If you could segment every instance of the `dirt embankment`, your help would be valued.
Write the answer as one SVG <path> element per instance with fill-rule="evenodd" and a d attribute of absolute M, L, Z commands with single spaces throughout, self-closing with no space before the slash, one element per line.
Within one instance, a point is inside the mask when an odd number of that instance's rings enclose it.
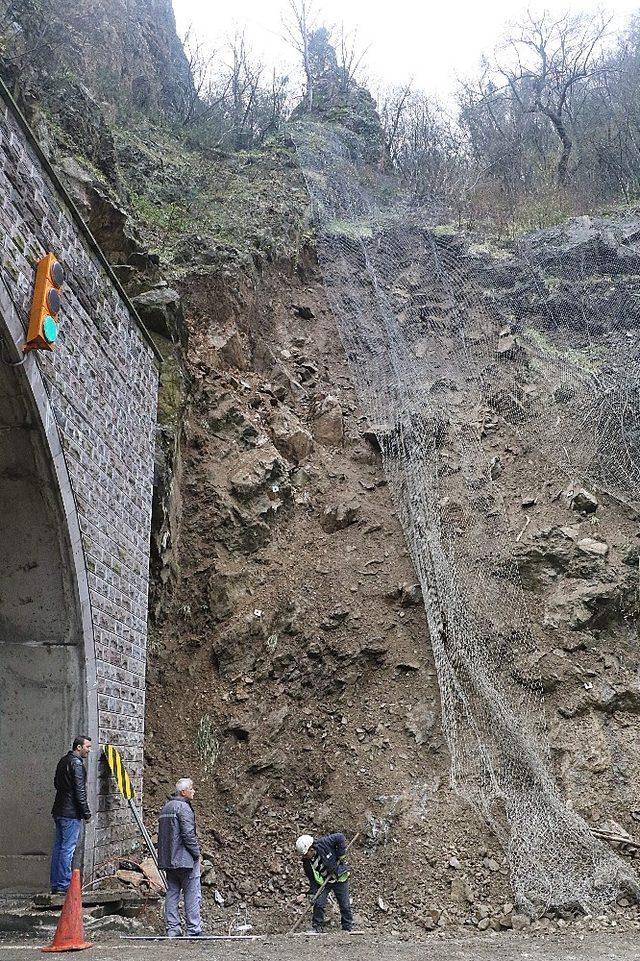
<path fill-rule="evenodd" d="M 385 929 L 427 932 L 461 924 L 497 931 L 530 924 L 512 908 L 506 862 L 497 840 L 450 791 L 438 691 L 421 599 L 373 437 L 354 392 L 337 331 L 314 266 L 265 270 L 258 284 L 235 287 L 234 301 L 215 315 L 215 281 L 202 275 L 182 279 L 190 336 L 188 367 L 192 385 L 183 449 L 178 579 L 152 643 L 148 693 L 146 805 L 152 817 L 178 775 L 195 776 L 200 829 L 206 850 L 205 909 L 211 923 L 226 927 L 240 909 L 263 928 L 285 930 L 304 906 L 304 887 L 292 844 L 301 831 L 361 833 L 353 853 L 355 906 L 359 922 Z M 468 412 L 488 458 L 501 457 L 500 502 L 518 556 L 539 650 L 555 767 L 567 798 L 594 825 L 611 817 L 633 833 L 639 698 L 634 674 L 636 521 L 632 511 L 599 493 L 595 505 L 571 497 L 569 486 L 531 444 L 514 445 L 508 418 L 489 404 L 483 416 Z M 534 930 L 553 930 L 571 919 L 545 917 L 533 923 Z M 621 905 L 621 913 L 635 926 L 635 910 Z"/>

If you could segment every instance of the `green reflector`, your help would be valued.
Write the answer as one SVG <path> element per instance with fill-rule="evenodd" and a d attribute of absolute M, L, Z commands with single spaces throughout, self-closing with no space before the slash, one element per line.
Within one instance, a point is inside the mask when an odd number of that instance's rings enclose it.
<path fill-rule="evenodd" d="M 58 333 L 58 327 L 54 319 L 49 315 L 47 315 L 44 320 L 43 325 L 43 334 L 48 343 L 52 343 L 56 340 Z"/>

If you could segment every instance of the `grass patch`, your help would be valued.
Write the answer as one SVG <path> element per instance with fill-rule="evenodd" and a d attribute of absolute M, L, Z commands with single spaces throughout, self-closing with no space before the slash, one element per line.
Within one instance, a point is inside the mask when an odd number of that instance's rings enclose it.
<path fill-rule="evenodd" d="M 324 226 L 325 232 L 329 235 L 337 237 L 344 237 L 353 240 L 361 240 L 373 238 L 374 234 L 373 228 L 370 223 L 366 221 L 333 219 L 328 221 Z"/>
<path fill-rule="evenodd" d="M 210 715 L 206 714 L 200 720 L 196 734 L 195 745 L 198 757 L 200 761 L 203 774 L 206 777 L 210 777 L 213 772 L 221 751 L 220 741 L 214 724 Z"/>

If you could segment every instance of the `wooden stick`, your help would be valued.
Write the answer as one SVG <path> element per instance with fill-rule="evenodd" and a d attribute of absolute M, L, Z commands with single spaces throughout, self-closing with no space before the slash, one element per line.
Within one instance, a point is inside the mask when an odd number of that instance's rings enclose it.
<path fill-rule="evenodd" d="M 617 843 L 626 844 L 635 848 L 640 848 L 640 844 L 631 837 L 624 837 L 602 829 L 591 828 L 591 833 L 602 839 Z"/>
<path fill-rule="evenodd" d="M 248 941 L 261 940 L 267 937 L 263 935 L 231 936 L 223 935 L 200 935 L 190 939 L 195 941 L 233 941 L 237 940 Z M 121 940 L 148 941 L 153 941 L 176 940 L 167 935 L 143 935 L 133 936 L 121 935 Z M 189 935 L 179 937 L 180 943 L 189 939 Z"/>

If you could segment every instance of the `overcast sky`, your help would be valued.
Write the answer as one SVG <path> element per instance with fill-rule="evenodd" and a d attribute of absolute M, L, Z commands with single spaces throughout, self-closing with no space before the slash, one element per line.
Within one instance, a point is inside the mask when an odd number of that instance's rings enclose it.
<path fill-rule="evenodd" d="M 528 10 L 577 11 L 595 8 L 595 4 L 568 0 L 549 0 L 540 4 L 523 0 L 439 0 L 435 4 L 422 0 L 388 0 L 384 3 L 367 0 L 314 0 L 328 26 L 344 23 L 346 31 L 357 31 L 359 46 L 369 48 L 365 61 L 365 76 L 370 83 L 403 84 L 412 78 L 416 87 L 446 99 L 455 86 L 456 76 L 473 75 L 483 52 L 490 53 L 507 23 Z M 227 3 L 215 0 L 173 0 L 179 34 L 183 35 L 190 26 L 196 36 L 217 48 L 236 28 L 243 30 L 252 50 L 267 66 L 288 67 L 294 56 L 282 37 L 282 22 L 287 0 L 233 0 Z M 613 0 L 603 8 L 614 15 L 614 27 L 622 27 L 634 11 L 640 11 L 640 0 Z"/>

